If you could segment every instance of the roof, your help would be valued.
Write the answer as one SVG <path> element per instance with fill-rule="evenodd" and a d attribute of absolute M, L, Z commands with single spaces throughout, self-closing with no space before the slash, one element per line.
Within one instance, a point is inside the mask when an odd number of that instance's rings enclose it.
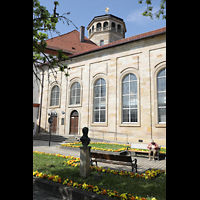
<path fill-rule="evenodd" d="M 131 42 L 132 42 L 154 36 L 166 33 L 166 27 L 162 28 L 147 32 L 133 36 L 132 36 L 128 38 L 124 38 L 120 40 L 118 40 L 114 42 L 101 46 L 94 46 L 94 48 L 87 51 L 83 51 L 78 53 L 75 53 L 69 56 L 71 58 L 79 56 L 90 53 L 101 50 L 109 48 L 116 46 L 125 44 Z"/>
<path fill-rule="evenodd" d="M 97 45 L 90 40 L 86 37 L 84 37 L 84 42 L 81 42 L 79 38 L 80 33 L 76 30 L 74 30 L 70 32 L 53 38 L 46 40 L 47 45 L 46 49 L 55 50 L 57 50 L 62 49 L 64 53 L 73 54 L 81 52 L 90 50 L 97 46 Z"/>
<path fill-rule="evenodd" d="M 88 25 L 87 29 L 89 29 L 89 28 L 93 22 L 93 21 L 98 20 L 102 20 L 107 19 L 114 18 L 118 20 L 119 20 L 124 23 L 125 26 L 125 24 L 122 18 L 115 16 L 111 14 L 104 14 L 106 15 L 95 16 Z"/>

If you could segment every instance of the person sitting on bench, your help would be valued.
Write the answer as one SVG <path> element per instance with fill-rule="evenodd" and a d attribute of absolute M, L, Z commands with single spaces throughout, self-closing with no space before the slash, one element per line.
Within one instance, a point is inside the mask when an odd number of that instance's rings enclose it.
<path fill-rule="evenodd" d="M 156 143 L 152 140 L 151 140 L 147 147 L 149 150 L 149 160 L 151 160 L 151 152 L 153 152 L 153 160 L 155 160 L 155 155 L 157 151 L 158 149 L 159 151 L 159 147 L 157 143 Z"/>

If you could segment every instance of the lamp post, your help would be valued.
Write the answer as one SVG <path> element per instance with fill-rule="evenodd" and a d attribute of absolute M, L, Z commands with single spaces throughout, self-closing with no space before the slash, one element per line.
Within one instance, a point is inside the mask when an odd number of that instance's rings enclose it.
<path fill-rule="evenodd" d="M 50 123 L 49 132 L 49 145 L 50 147 L 51 137 L 51 129 L 53 121 L 53 116 L 57 116 L 57 113 L 54 111 L 50 112 L 47 114 L 51 116 L 48 118 L 48 123 Z"/>

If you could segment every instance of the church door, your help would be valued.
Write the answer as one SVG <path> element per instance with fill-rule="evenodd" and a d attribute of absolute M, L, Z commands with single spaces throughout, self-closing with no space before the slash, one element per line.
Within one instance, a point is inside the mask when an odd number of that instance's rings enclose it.
<path fill-rule="evenodd" d="M 52 134 L 56 134 L 57 126 L 57 116 L 52 116 L 53 120 L 52 127 L 51 128 L 51 132 Z"/>
<path fill-rule="evenodd" d="M 69 134 L 77 135 L 78 133 L 78 117 L 79 119 L 78 113 L 75 109 L 71 114 L 70 119 L 70 133 Z"/>

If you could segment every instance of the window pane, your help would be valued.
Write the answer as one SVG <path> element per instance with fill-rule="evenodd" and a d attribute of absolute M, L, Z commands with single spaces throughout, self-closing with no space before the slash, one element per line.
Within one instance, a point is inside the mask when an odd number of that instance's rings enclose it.
<path fill-rule="evenodd" d="M 137 94 L 137 83 L 135 80 L 134 82 L 130 82 L 130 94 Z"/>
<path fill-rule="evenodd" d="M 121 104 L 123 104 L 123 108 L 129 108 L 129 96 L 123 96 L 122 99 L 123 103 Z"/>
<path fill-rule="evenodd" d="M 80 104 L 80 97 L 76 97 L 76 104 Z"/>
<path fill-rule="evenodd" d="M 99 97 L 100 95 L 100 88 L 101 87 L 97 86 L 95 87 L 94 88 L 94 97 Z"/>
<path fill-rule="evenodd" d="M 105 122 L 105 110 L 101 110 L 100 113 L 100 122 Z"/>
<path fill-rule="evenodd" d="M 101 85 L 106 85 L 106 81 L 103 79 L 101 79 Z"/>
<path fill-rule="evenodd" d="M 130 74 L 128 74 L 123 80 L 123 82 L 125 82 L 129 81 L 129 78 Z"/>
<path fill-rule="evenodd" d="M 98 79 L 95 84 L 95 86 L 100 85 L 100 79 Z"/>
<path fill-rule="evenodd" d="M 160 93 L 158 93 L 158 107 L 162 106 L 166 106 L 166 93 L 164 92 Z"/>
<path fill-rule="evenodd" d="M 100 98 L 100 109 L 105 109 L 106 107 L 106 98 Z"/>
<path fill-rule="evenodd" d="M 158 84 L 157 82 L 158 86 L 158 91 L 165 91 L 166 89 L 166 78 L 164 77 L 162 78 L 158 78 Z"/>
<path fill-rule="evenodd" d="M 130 80 L 132 81 L 133 80 L 137 80 L 136 76 L 134 74 L 130 74 Z"/>
<path fill-rule="evenodd" d="M 95 98 L 94 101 L 94 109 L 99 109 L 99 98 Z"/>
<path fill-rule="evenodd" d="M 166 68 L 162 70 L 158 73 L 158 77 L 166 76 Z"/>
<path fill-rule="evenodd" d="M 166 108 L 158 108 L 158 118 L 159 122 L 166 122 Z"/>
<path fill-rule="evenodd" d="M 137 109 L 132 109 L 130 110 L 131 114 L 131 122 L 137 122 Z"/>
<path fill-rule="evenodd" d="M 74 105 L 75 103 L 75 97 L 71 97 L 70 104 Z"/>
<path fill-rule="evenodd" d="M 94 111 L 94 122 L 99 122 L 99 111 Z"/>
<path fill-rule="evenodd" d="M 128 109 L 124 109 L 123 112 L 123 122 L 129 122 L 129 110 Z"/>
<path fill-rule="evenodd" d="M 104 85 L 105 86 L 101 86 L 101 97 L 105 97 L 106 95 L 106 86 Z"/>
<path fill-rule="evenodd" d="M 124 95 L 125 94 L 129 94 L 129 82 L 125 82 L 127 83 L 123 83 L 123 87 L 122 90 L 123 90 L 122 94 Z"/>
<path fill-rule="evenodd" d="M 131 95 L 130 98 L 130 108 L 137 108 L 137 95 Z"/>
<path fill-rule="evenodd" d="M 80 89 L 77 89 L 76 92 L 76 96 L 80 96 Z"/>

